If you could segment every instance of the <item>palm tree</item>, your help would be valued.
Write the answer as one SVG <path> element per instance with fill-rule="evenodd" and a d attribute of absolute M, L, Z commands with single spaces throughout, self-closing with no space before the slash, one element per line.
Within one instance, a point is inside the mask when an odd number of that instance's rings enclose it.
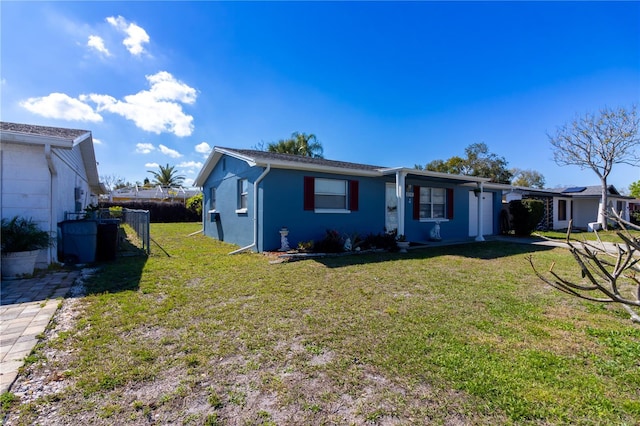
<path fill-rule="evenodd" d="M 160 172 L 148 170 L 148 173 L 152 174 L 154 178 L 153 183 L 165 187 L 179 186 L 184 182 L 185 177 L 181 175 L 177 175 L 177 171 L 174 166 L 170 166 L 168 164 L 164 167 L 161 165 L 158 166 Z"/>
<path fill-rule="evenodd" d="M 268 143 L 267 151 L 272 152 L 292 154 L 297 155 L 316 158 L 323 158 L 323 149 L 322 145 L 314 134 L 309 134 L 297 132 L 293 132 L 290 138 L 281 140 L 277 142 Z"/>

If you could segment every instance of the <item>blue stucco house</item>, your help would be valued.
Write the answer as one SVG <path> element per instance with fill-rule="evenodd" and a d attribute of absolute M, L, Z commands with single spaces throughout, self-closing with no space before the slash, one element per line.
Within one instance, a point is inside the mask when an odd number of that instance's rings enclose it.
<path fill-rule="evenodd" d="M 298 242 L 322 239 L 329 228 L 344 234 L 366 235 L 396 230 L 410 241 L 428 241 L 431 231 L 438 223 L 442 240 L 483 240 L 483 236 L 497 233 L 502 194 L 499 189 L 485 189 L 486 178 L 446 174 L 401 167 L 393 168 L 253 150 L 214 147 L 194 183 L 203 190 L 203 231 L 205 235 L 240 246 L 237 251 L 251 250 L 258 252 L 276 250 L 281 247 L 280 230 L 286 226 L 291 247 L 295 247 Z"/>

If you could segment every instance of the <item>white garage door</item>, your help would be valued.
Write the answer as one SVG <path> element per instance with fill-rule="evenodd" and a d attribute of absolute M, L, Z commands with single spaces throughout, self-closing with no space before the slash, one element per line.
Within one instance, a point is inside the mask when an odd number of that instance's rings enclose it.
<path fill-rule="evenodd" d="M 494 193 L 490 192 L 485 192 L 482 196 L 483 235 L 491 235 L 494 233 L 493 228 L 493 199 Z M 478 223 L 477 198 L 473 191 L 469 191 L 469 236 L 473 237 L 478 235 Z"/>

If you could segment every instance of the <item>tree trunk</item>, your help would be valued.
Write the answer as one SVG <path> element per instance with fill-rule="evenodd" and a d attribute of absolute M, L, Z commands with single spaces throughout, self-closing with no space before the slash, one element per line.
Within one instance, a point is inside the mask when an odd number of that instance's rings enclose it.
<path fill-rule="evenodd" d="M 603 230 L 608 230 L 607 221 L 607 217 L 608 191 L 607 178 L 602 176 L 601 181 L 602 188 L 601 199 L 601 205 L 598 214 L 598 221 L 601 225 Z"/>

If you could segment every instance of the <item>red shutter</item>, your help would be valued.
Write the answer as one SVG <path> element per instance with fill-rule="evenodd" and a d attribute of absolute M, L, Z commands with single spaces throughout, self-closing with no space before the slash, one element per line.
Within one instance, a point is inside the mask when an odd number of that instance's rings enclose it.
<path fill-rule="evenodd" d="M 415 220 L 419 220 L 420 218 L 420 187 L 414 184 L 413 188 L 414 192 L 413 203 L 413 219 Z"/>
<path fill-rule="evenodd" d="M 447 219 L 453 219 L 454 209 L 454 204 L 453 200 L 454 196 L 454 192 L 452 188 L 448 188 L 446 191 L 446 203 L 447 215 Z"/>
<path fill-rule="evenodd" d="M 359 206 L 358 202 L 359 194 L 359 181 L 355 180 L 349 180 L 349 210 L 354 211 L 358 211 Z"/>
<path fill-rule="evenodd" d="M 304 210 L 314 210 L 315 192 L 315 177 L 304 176 L 304 185 L 303 189 L 304 197 Z"/>

